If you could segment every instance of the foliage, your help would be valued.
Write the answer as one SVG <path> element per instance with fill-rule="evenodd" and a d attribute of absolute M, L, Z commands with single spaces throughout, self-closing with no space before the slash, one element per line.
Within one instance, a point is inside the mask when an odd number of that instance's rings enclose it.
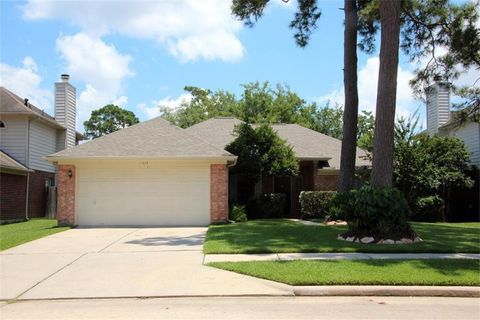
<path fill-rule="evenodd" d="M 334 220 L 346 220 L 346 212 L 355 206 L 355 198 L 350 195 L 355 191 L 350 191 L 348 192 L 337 192 L 332 198 L 329 204 L 328 208 L 330 216 Z"/>
<path fill-rule="evenodd" d="M 339 197 L 331 204 L 337 211 L 342 213 L 347 221 L 349 230 L 348 235 L 358 237 L 371 236 L 378 240 L 381 239 L 391 239 L 398 240 L 404 237 L 413 238 L 414 234 L 408 222 L 408 215 L 409 211 L 407 202 L 402 194 L 398 189 L 392 188 L 376 188 L 369 186 L 364 186 L 362 188 L 350 191 Z"/>
<path fill-rule="evenodd" d="M 299 198 L 301 208 L 302 218 L 303 219 L 325 218 L 329 213 L 328 209 L 330 201 L 334 198 L 336 192 L 332 191 L 301 191 Z"/>
<path fill-rule="evenodd" d="M 229 92 L 220 90 L 215 92 L 195 87 L 185 87 L 185 89 L 192 97 L 191 101 L 185 101 L 175 110 L 165 106 L 160 108 L 163 118 L 180 127 L 185 128 L 214 117 L 234 117 L 249 123 L 271 124 L 276 123 L 295 123 L 338 139 L 342 139 L 342 128 L 343 108 L 338 105 L 332 106 L 328 103 L 321 107 L 314 103 L 308 103 L 294 92 L 287 86 L 279 85 L 272 88 L 268 82 L 262 84 L 256 82 L 243 85 L 244 90 L 240 98 Z M 373 137 L 374 118 L 371 112 L 363 111 L 358 115 L 358 135 L 359 147 L 365 148 Z"/>
<path fill-rule="evenodd" d="M 97 110 L 92 111 L 90 119 L 84 122 L 85 132 L 86 137 L 94 139 L 119 130 L 133 125 L 139 122 L 139 120 L 132 111 L 126 110 L 112 104 L 109 104 Z"/>
<path fill-rule="evenodd" d="M 328 103 L 325 107 L 321 108 L 315 113 L 313 115 L 312 120 L 313 118 L 312 129 L 314 130 L 338 139 L 342 139 L 343 134 L 342 130 L 342 126 L 343 110 L 338 104 L 334 107 L 330 107 Z"/>
<path fill-rule="evenodd" d="M 260 214 L 262 218 L 277 218 L 283 216 L 284 209 L 286 204 L 286 195 L 282 193 L 265 193 L 260 195 L 257 201 L 259 211 L 260 209 Z"/>
<path fill-rule="evenodd" d="M 235 135 L 238 137 L 225 148 L 225 149 L 238 157 L 235 170 L 248 179 L 253 184 L 259 181 L 262 176 L 279 175 L 290 176 L 294 176 L 298 174 L 299 166 L 295 155 L 291 147 L 275 133 L 271 126 L 267 125 L 261 125 L 255 128 L 245 122 L 235 128 Z"/>
<path fill-rule="evenodd" d="M 229 219 L 236 222 L 245 222 L 248 220 L 247 217 L 245 207 L 244 205 L 234 205 L 231 210 Z"/>
<path fill-rule="evenodd" d="M 294 30 L 294 37 L 296 42 L 300 47 L 304 47 L 307 45 L 312 33 L 316 28 L 316 21 L 320 18 L 321 13 L 317 6 L 317 0 L 303 0 L 298 2 L 298 8 L 294 15 L 294 19 L 290 22 L 289 27 Z M 267 4 L 268 4 L 269 0 L 232 0 L 232 12 L 235 17 L 245 22 L 245 25 L 252 27 L 257 20 L 262 17 Z"/>
<path fill-rule="evenodd" d="M 243 93 L 239 99 L 232 93 L 220 90 L 213 92 L 209 90 L 189 86 L 184 89 L 192 96 L 191 101 L 185 100 L 178 108 L 174 109 L 164 106 L 160 107 L 162 117 L 174 124 L 184 128 L 214 117 L 224 116 L 235 117 L 243 121 L 250 123 L 296 123 L 311 128 L 318 108 L 314 103 L 308 104 L 287 86 L 279 85 L 272 88 L 268 82 L 262 83 L 255 82 L 243 85 Z"/>
<path fill-rule="evenodd" d="M 469 167 L 469 153 L 462 141 L 455 137 L 429 136 L 425 134 L 416 134 L 416 125 L 417 120 L 409 120 L 401 119 L 397 122 L 395 137 L 394 176 L 394 184 L 405 196 L 411 209 L 416 210 L 419 198 L 434 196 L 441 197 L 445 203 L 448 199 L 448 190 L 454 187 L 467 188 L 472 187 L 473 181 L 465 174 Z"/>
<path fill-rule="evenodd" d="M 435 222 L 437 221 L 441 221 L 443 217 L 443 210 L 445 206 L 445 201 L 437 195 L 432 195 L 434 196 L 421 197 L 417 199 L 414 208 L 414 213 L 411 217 L 411 220 L 418 221 L 431 221 Z"/>
<path fill-rule="evenodd" d="M 415 78 L 411 81 L 411 85 L 417 97 L 423 97 L 425 89 L 429 87 L 434 81 L 452 82 L 470 69 L 480 69 L 480 36 L 479 13 L 478 9 L 480 2 L 476 0 L 459 3 L 448 0 L 414 0 L 402 2 L 402 16 L 401 49 L 415 63 L 421 62 L 421 67 L 417 68 Z M 376 34 L 379 29 L 379 0 L 374 0 L 359 1 L 359 31 L 362 37 L 359 48 L 371 54 L 375 51 Z M 468 86 L 460 88 L 453 88 L 456 94 L 464 98 L 463 102 L 457 105 L 458 109 L 465 110 L 466 115 L 471 112 L 478 115 L 480 95 L 474 83 L 479 80 L 475 78 L 473 83 Z M 479 121 L 477 116 L 473 121 Z"/>

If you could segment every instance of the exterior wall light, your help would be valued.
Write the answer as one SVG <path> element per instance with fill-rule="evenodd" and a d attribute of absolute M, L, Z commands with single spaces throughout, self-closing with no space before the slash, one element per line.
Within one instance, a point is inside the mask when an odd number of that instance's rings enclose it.
<path fill-rule="evenodd" d="M 73 174 L 71 169 L 69 169 L 67 173 L 68 177 L 71 178 Z"/>

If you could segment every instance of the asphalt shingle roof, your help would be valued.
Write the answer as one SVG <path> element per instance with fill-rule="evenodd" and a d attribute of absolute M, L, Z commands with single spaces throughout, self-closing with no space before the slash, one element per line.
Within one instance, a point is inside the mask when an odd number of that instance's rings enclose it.
<path fill-rule="evenodd" d="M 27 168 L 27 167 L 23 165 L 7 154 L 0 150 L 0 168 L 12 170 L 20 172 L 27 172 L 34 171 Z"/>
<path fill-rule="evenodd" d="M 4 87 L 0 87 L 0 113 L 5 114 L 21 114 L 38 116 L 42 118 L 56 127 L 65 129 L 65 127 L 59 124 L 55 119 L 47 113 L 30 103 L 26 107 L 24 99 L 20 97 Z"/>
<path fill-rule="evenodd" d="M 299 159 L 325 159 L 330 158 L 329 163 L 332 168 L 340 169 L 341 140 L 326 135 L 301 126 L 297 124 L 274 124 L 272 126 L 279 136 L 290 144 Z M 217 147 L 225 148 L 225 146 L 235 139 L 233 132 L 235 126 L 243 122 L 235 118 L 226 118 L 213 118 L 192 126 L 186 129 L 187 132 L 209 142 Z M 370 161 L 366 159 L 366 152 L 357 147 L 357 157 L 356 166 L 367 166 L 371 165 Z"/>
<path fill-rule="evenodd" d="M 175 126 L 162 118 L 158 117 L 151 120 L 143 122 L 71 148 L 64 150 L 46 157 L 53 162 L 57 158 L 106 158 L 127 157 L 134 158 L 138 157 L 153 158 L 223 158 L 232 159 L 236 158 L 230 153 L 205 141 L 198 137 L 191 135 L 185 130 Z"/>

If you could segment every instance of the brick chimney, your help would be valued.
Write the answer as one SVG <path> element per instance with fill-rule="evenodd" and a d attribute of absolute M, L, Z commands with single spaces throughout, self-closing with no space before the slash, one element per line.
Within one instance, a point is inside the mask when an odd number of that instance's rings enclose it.
<path fill-rule="evenodd" d="M 427 128 L 427 132 L 431 135 L 438 133 L 438 128 L 448 122 L 450 118 L 450 85 L 447 83 L 441 82 L 437 82 L 426 89 L 426 108 Z"/>
<path fill-rule="evenodd" d="M 69 83 L 69 74 L 61 74 L 61 81 L 55 83 L 55 120 L 66 128 L 65 136 L 57 140 L 57 151 L 75 146 L 76 142 L 76 88 Z"/>

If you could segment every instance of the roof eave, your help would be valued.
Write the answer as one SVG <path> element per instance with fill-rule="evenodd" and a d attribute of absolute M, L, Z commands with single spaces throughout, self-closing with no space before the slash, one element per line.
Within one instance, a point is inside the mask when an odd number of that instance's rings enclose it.
<path fill-rule="evenodd" d="M 68 161 L 84 161 L 95 160 L 93 161 L 102 160 L 142 160 L 146 159 L 155 160 L 195 160 L 218 161 L 236 161 L 237 157 L 233 155 L 217 156 L 189 156 L 169 157 L 147 156 L 56 156 L 53 155 L 49 156 L 43 157 L 43 159 L 53 163 L 61 161 L 63 162 Z"/>

